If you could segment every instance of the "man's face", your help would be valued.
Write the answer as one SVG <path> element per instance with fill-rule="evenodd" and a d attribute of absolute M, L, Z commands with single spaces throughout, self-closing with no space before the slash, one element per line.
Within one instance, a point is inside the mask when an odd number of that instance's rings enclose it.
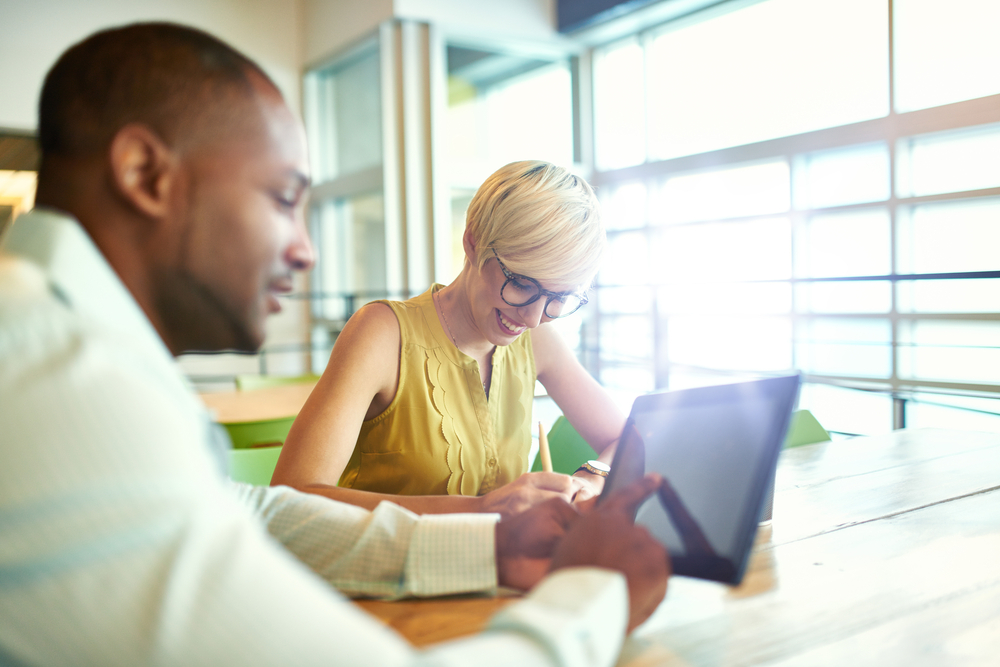
<path fill-rule="evenodd" d="M 177 243 L 170 269 L 161 282 L 160 310 L 173 333 L 173 352 L 230 349 L 253 352 L 263 343 L 266 315 L 281 310 L 277 295 L 291 291 L 293 271 L 307 270 L 315 261 L 303 219 L 304 201 L 308 184 L 308 163 L 302 126 L 273 90 L 261 89 L 257 101 L 247 102 L 238 122 L 239 132 L 231 131 L 181 152 L 178 165 L 179 181 L 175 202 Z"/>

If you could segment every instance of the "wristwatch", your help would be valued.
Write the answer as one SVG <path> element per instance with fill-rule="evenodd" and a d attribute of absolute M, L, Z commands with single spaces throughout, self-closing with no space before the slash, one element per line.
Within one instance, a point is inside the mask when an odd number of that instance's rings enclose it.
<path fill-rule="evenodd" d="M 607 477 L 610 472 L 610 466 L 598 460 L 590 460 L 583 463 L 575 472 L 585 471 L 598 476 Z"/>

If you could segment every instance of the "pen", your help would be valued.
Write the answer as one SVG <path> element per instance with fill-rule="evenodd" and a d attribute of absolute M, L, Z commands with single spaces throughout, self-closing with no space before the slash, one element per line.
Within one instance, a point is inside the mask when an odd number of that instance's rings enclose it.
<path fill-rule="evenodd" d="M 546 472 L 552 472 L 553 470 L 550 451 L 549 448 L 546 434 L 544 430 L 542 422 L 538 421 L 539 445 L 539 451 L 542 463 L 542 470 Z"/>

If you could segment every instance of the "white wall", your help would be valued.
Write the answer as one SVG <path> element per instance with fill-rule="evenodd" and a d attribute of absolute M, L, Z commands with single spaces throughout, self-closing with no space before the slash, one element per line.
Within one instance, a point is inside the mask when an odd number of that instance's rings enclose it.
<path fill-rule="evenodd" d="M 136 21 L 169 20 L 201 28 L 228 42 L 258 62 L 283 91 L 293 108 L 298 109 L 300 102 L 301 40 L 301 3 L 296 0 L 159 0 L 155 2 L 135 0 L 3 0 L 0 11 L 3 28 L 0 43 L 0 127 L 25 130 L 35 130 L 37 99 L 45 73 L 65 49 L 97 30 Z"/>

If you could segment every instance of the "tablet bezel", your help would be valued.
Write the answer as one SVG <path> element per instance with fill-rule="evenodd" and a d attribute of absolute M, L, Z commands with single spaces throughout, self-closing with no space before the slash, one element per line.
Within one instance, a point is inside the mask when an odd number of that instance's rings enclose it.
<path fill-rule="evenodd" d="M 742 508 L 733 508 L 741 514 L 735 532 L 736 556 L 740 562 L 671 553 L 673 574 L 738 585 L 744 576 L 765 501 L 765 493 L 774 476 L 777 463 L 797 399 L 801 378 L 798 374 L 651 394 L 638 397 L 635 401 L 619 442 L 603 492 L 598 504 L 610 493 L 627 485 L 647 472 L 664 472 L 660 471 L 645 471 L 645 456 L 644 443 L 629 437 L 634 429 L 634 420 L 637 415 L 665 410 L 682 411 L 686 407 L 724 403 L 735 403 L 752 388 L 756 396 L 762 393 L 776 399 L 774 413 L 768 423 L 769 430 L 755 469 L 752 474 L 748 500 Z"/>

